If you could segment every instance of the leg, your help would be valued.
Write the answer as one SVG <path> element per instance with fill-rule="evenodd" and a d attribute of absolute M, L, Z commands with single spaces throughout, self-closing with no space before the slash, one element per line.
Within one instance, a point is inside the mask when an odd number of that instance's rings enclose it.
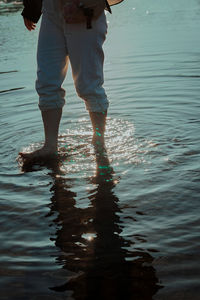
<path fill-rule="evenodd" d="M 31 160 L 36 159 L 44 159 L 50 157 L 54 157 L 57 152 L 57 146 L 58 132 L 60 121 L 62 114 L 62 109 L 51 109 L 53 110 L 44 111 L 40 112 L 42 113 L 43 126 L 44 124 L 45 141 L 44 145 L 42 148 L 30 153 L 24 153 L 20 152 L 19 154 L 25 159 Z"/>
<path fill-rule="evenodd" d="M 85 101 L 86 109 L 89 111 L 94 133 L 93 138 L 93 144 L 99 143 L 104 144 L 104 136 L 105 126 L 108 104 L 107 96 L 103 87 L 104 78 L 103 73 L 104 54 L 102 48 L 107 32 L 107 25 L 105 16 L 103 13 L 97 20 L 92 22 L 92 29 L 88 30 L 84 24 L 71 24 L 67 29 L 72 32 L 68 39 L 68 45 L 69 57 L 72 68 L 73 76 L 77 93 Z"/>
<path fill-rule="evenodd" d="M 43 148 L 50 152 L 55 152 L 57 151 L 57 147 L 58 133 L 60 121 L 62 114 L 62 110 L 61 108 L 59 109 L 44 111 L 42 111 L 42 116 L 44 128 L 45 136 L 45 141 L 44 146 Z"/>
<path fill-rule="evenodd" d="M 65 102 L 64 95 L 65 97 L 65 92 L 61 87 L 62 84 L 66 75 L 68 63 L 67 49 L 65 43 L 64 35 L 62 29 L 50 21 L 46 15 L 43 15 L 38 44 L 38 52 L 37 56 L 38 68 L 36 85 L 36 89 L 39 95 L 39 106 L 41 110 L 45 136 L 45 142 L 42 148 L 31 153 L 20 153 L 23 158 L 30 159 L 41 159 L 56 152 L 57 150 L 57 143 L 59 126 L 62 113 L 62 108 Z"/>
<path fill-rule="evenodd" d="M 106 123 L 107 111 L 105 112 L 89 112 L 91 121 L 92 122 L 93 132 L 93 137 L 92 141 L 93 145 L 97 148 L 100 147 L 104 147 L 104 137 L 105 127 Z"/>

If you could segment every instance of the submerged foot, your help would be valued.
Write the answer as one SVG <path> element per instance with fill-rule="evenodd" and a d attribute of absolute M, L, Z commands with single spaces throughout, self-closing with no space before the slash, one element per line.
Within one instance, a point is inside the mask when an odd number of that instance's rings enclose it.
<path fill-rule="evenodd" d="M 55 149 L 49 148 L 44 146 L 40 149 L 34 151 L 30 153 L 19 152 L 19 156 L 23 159 L 27 161 L 45 161 L 50 159 L 54 159 L 57 158 L 57 151 Z"/>

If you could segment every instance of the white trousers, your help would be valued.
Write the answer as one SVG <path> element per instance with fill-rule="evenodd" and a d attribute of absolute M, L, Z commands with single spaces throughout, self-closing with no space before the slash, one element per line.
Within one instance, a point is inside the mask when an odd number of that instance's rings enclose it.
<path fill-rule="evenodd" d="M 102 112 L 107 110 L 108 106 L 108 100 L 103 85 L 104 80 L 103 73 L 103 69 L 104 55 L 102 47 L 106 37 L 107 27 L 106 17 L 104 13 L 96 20 L 92 21 L 92 29 L 87 29 L 85 23 L 81 24 L 66 24 L 62 18 L 53 19 L 53 17 L 44 11 L 42 17 L 38 43 L 37 59 L 38 67 L 36 85 L 36 89 L 39 96 L 39 108 L 43 111 L 58 108 L 62 108 L 65 103 L 65 91 L 62 85 L 67 73 L 68 65 L 69 61 L 72 68 L 72 73 L 76 90 L 79 97 L 85 101 L 86 109 L 92 112 Z"/>

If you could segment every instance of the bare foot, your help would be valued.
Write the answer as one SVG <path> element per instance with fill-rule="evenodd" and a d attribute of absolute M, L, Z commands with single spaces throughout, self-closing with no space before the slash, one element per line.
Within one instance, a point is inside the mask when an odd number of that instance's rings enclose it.
<path fill-rule="evenodd" d="M 30 153 L 27 153 L 19 152 L 19 154 L 24 160 L 31 161 L 38 161 L 52 159 L 57 157 L 57 151 L 51 148 L 45 147 L 45 146 L 40 149 L 37 150 Z"/>

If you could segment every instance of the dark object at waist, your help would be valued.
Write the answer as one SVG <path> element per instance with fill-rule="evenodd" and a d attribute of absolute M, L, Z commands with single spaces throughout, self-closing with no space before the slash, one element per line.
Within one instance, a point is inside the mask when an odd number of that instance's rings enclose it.
<path fill-rule="evenodd" d="M 21 15 L 25 18 L 26 18 L 36 23 L 38 22 L 42 13 L 42 0 L 23 0 L 24 9 L 23 10 Z M 104 0 L 106 1 L 106 8 L 111 14 L 111 10 L 109 5 L 107 1 L 108 0 Z"/>

